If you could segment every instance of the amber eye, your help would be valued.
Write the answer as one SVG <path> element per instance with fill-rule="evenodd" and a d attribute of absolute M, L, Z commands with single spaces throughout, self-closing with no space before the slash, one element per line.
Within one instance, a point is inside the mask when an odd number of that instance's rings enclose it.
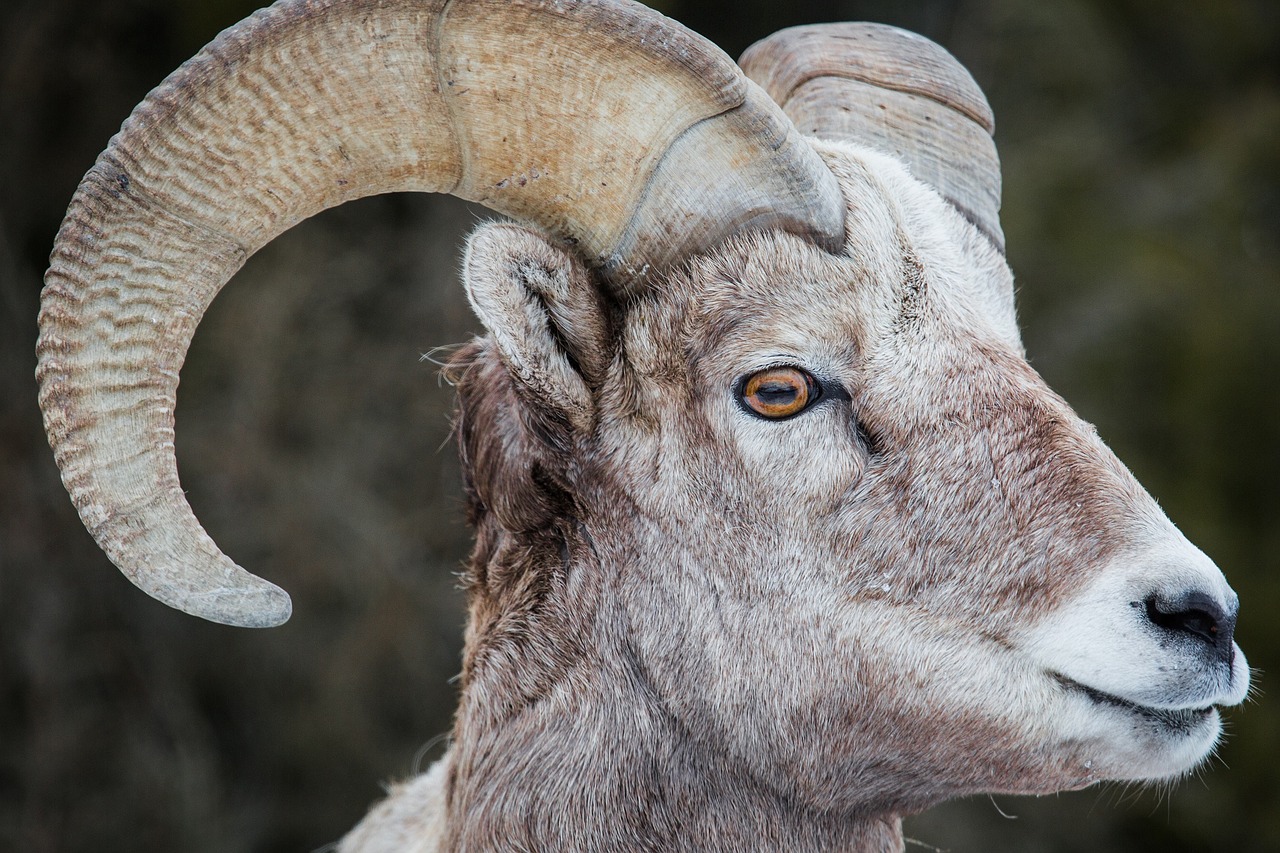
<path fill-rule="evenodd" d="M 773 419 L 782 419 L 798 414 L 818 399 L 820 392 L 820 387 L 815 379 L 805 371 L 792 367 L 774 367 L 752 374 L 745 379 L 740 389 L 740 400 L 748 410 L 762 417 Z"/>

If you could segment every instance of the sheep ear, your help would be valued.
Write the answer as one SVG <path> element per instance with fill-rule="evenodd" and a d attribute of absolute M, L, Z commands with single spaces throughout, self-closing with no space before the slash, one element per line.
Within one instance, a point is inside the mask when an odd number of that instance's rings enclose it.
<path fill-rule="evenodd" d="M 491 222 L 480 227 L 469 239 L 464 261 L 464 281 L 471 307 L 488 330 L 507 369 L 529 403 L 565 418 L 577 431 L 589 432 L 594 420 L 592 387 L 598 385 L 609 362 L 608 310 L 593 276 L 576 256 L 523 227 Z"/>

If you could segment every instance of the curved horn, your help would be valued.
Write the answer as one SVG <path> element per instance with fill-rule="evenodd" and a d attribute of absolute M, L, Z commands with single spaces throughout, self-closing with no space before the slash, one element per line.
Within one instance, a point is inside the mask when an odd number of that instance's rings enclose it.
<path fill-rule="evenodd" d="M 833 177 L 779 109 L 719 49 L 668 19 L 633 3 L 598 0 L 283 0 L 226 31 L 154 90 L 125 123 L 76 191 L 55 245 L 42 299 L 37 375 L 45 423 L 63 479 L 85 524 L 112 561 L 140 588 L 171 606 L 214 621 L 247 626 L 279 625 L 292 611 L 287 594 L 232 563 L 204 532 L 181 491 L 174 458 L 173 417 L 179 370 L 198 321 L 215 295 L 251 253 L 300 220 L 349 199 L 394 190 L 449 192 L 532 224 L 574 243 L 620 297 L 636 291 L 649 271 L 667 267 L 745 227 L 781 227 L 833 248 L 843 244 L 843 202 Z"/>
<path fill-rule="evenodd" d="M 922 36 L 886 25 L 867 23 L 845 23 L 804 26 L 782 30 L 750 47 L 739 61 L 744 72 L 763 86 L 803 133 L 819 138 L 851 141 L 886 151 L 904 162 L 915 177 L 933 187 L 1004 252 L 1004 239 L 999 220 L 1001 181 L 999 161 L 993 138 L 994 118 L 982 91 L 967 70 L 943 48 Z"/>

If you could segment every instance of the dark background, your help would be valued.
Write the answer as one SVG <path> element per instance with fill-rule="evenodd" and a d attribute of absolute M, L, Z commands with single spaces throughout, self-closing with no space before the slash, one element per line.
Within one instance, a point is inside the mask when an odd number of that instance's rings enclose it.
<path fill-rule="evenodd" d="M 204 320 L 183 374 L 177 445 L 186 489 L 202 521 L 231 556 L 292 592 L 297 613 L 287 626 L 262 633 L 207 624 L 149 601 L 108 564 L 81 527 L 59 483 L 36 413 L 33 351 L 39 283 L 58 223 L 77 182 L 136 101 L 219 30 L 252 11 L 252 0 L 9 0 L 0 6 L 0 824 L 0 850 L 307 851 L 337 839 L 380 795 L 379 785 L 437 757 L 429 739 L 449 728 L 462 624 L 455 574 L 468 545 L 447 415 L 451 400 L 426 354 L 476 331 L 456 281 L 459 238 L 483 213 L 448 198 L 400 196 L 361 200 L 302 224 L 254 257 Z M 1279 651 L 1280 509 L 1280 4 L 1270 0 L 926 0 L 797 3 L 794 12 L 771 0 L 668 0 L 657 5 L 736 55 L 752 41 L 788 24 L 837 19 L 883 20 L 920 31 L 949 47 L 973 72 L 994 105 L 1005 178 L 1004 223 L 1031 361 L 1114 446 L 1178 524 L 1222 566 L 1244 600 L 1238 638 L 1260 673 L 1255 701 L 1227 714 L 1229 737 L 1215 760 L 1178 786 L 1100 788 L 1042 799 L 996 797 L 946 805 L 908 823 L 908 836 L 948 851 L 1280 851 L 1277 703 L 1267 694 Z"/>

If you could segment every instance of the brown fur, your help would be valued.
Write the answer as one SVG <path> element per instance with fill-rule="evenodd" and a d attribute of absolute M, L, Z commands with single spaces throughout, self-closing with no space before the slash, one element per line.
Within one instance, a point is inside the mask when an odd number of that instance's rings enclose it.
<path fill-rule="evenodd" d="M 481 319 L 503 333 L 471 342 L 452 362 L 469 515 L 478 539 L 467 576 L 470 616 L 454 747 L 428 784 L 392 800 L 423 798 L 420 814 L 446 815 L 439 850 L 902 850 L 900 817 L 949 797 L 978 792 L 1045 792 L 1090 784 L 1112 748 L 1106 736 L 1073 728 L 1073 693 L 1025 650 L 1027 632 L 1166 527 L 1154 503 L 1095 435 L 1026 363 L 1012 320 L 1009 271 L 969 224 L 897 171 L 838 150 L 827 155 L 850 204 L 846 252 L 833 256 L 784 233 L 740 236 L 622 307 L 602 302 L 573 253 L 510 226 L 482 228 L 468 250 L 468 287 Z M 788 421 L 768 423 L 744 414 L 731 393 L 742 375 L 776 363 L 797 363 L 844 391 Z"/>

